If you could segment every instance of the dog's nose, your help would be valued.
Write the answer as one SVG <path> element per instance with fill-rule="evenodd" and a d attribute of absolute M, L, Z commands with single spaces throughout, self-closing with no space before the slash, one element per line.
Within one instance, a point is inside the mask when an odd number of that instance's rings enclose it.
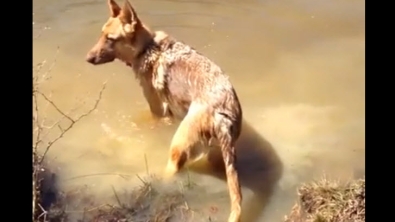
<path fill-rule="evenodd" d="M 90 54 L 89 53 L 86 57 L 86 61 L 92 64 L 95 64 L 96 57 L 94 55 Z"/>

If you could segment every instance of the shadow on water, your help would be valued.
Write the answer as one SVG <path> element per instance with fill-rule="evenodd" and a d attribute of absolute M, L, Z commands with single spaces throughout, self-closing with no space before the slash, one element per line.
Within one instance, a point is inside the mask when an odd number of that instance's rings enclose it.
<path fill-rule="evenodd" d="M 244 120 L 243 125 L 243 129 L 239 139 L 236 145 L 237 160 L 236 165 L 239 172 L 239 177 L 242 187 L 245 187 L 249 189 L 253 192 L 253 196 L 249 199 L 244 198 L 243 213 L 242 217 L 243 221 L 253 222 L 258 220 L 265 207 L 269 202 L 271 196 L 277 183 L 281 177 L 283 172 L 283 165 L 278 155 L 270 143 L 263 137 L 248 123 Z M 190 166 L 191 170 L 200 174 L 209 175 L 221 180 L 226 181 L 226 175 L 222 155 L 220 149 L 211 149 L 205 162 L 200 162 Z"/>
<path fill-rule="evenodd" d="M 242 210 L 242 220 L 248 222 L 255 222 L 262 218 L 266 206 L 270 205 L 270 199 L 277 185 L 283 174 L 284 166 L 278 154 L 272 144 L 248 122 L 244 118 L 241 134 L 236 144 L 236 153 L 237 155 L 236 166 L 239 172 L 239 177 L 242 187 L 252 191 L 253 196 L 244 195 Z M 226 183 L 226 174 L 223 157 L 220 148 L 214 147 L 203 160 L 189 164 L 189 170 L 202 175 L 214 177 Z M 150 129 L 154 126 L 154 130 L 167 137 L 164 142 L 172 137 L 178 125 L 174 124 L 169 125 L 161 123 L 157 125 L 153 122 L 148 110 L 146 110 L 133 121 L 143 129 Z M 175 180 L 182 179 L 176 175 Z M 167 150 L 167 146 L 159 148 Z M 209 191 L 201 195 L 209 195 Z M 161 140 L 158 136 L 155 140 Z M 206 203 L 209 199 L 204 198 Z M 162 158 L 167 159 L 167 156 Z"/>

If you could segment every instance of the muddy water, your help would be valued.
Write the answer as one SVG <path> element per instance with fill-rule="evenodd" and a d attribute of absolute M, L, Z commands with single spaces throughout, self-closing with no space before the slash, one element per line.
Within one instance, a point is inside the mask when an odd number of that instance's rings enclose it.
<path fill-rule="evenodd" d="M 283 174 L 266 205 L 260 221 L 279 221 L 295 201 L 295 187 L 302 182 L 323 175 L 346 179 L 364 174 L 365 136 L 365 28 L 365 2 L 360 0 L 336 1 L 299 0 L 295 1 L 224 1 L 208 0 L 186 1 L 178 0 L 133 0 L 133 4 L 144 21 L 155 29 L 162 29 L 193 46 L 221 65 L 231 77 L 241 99 L 246 119 L 254 135 L 266 140 L 271 144 L 271 155 L 278 155 L 283 166 Z M 95 67 L 84 62 L 85 54 L 95 42 L 108 15 L 105 0 L 35 0 L 33 4 L 34 36 L 33 63 L 47 60 L 48 67 L 55 60 L 50 79 L 40 86 L 65 112 L 72 111 L 70 115 L 75 117 L 91 108 L 104 81 L 108 83 L 96 111 L 73 127 L 71 131 L 48 152 L 48 160 L 56 162 L 59 167 L 61 186 L 66 189 L 76 185 L 87 185 L 105 200 L 111 191 L 111 185 L 120 190 L 130 188 L 133 183 L 139 183 L 134 174 L 160 173 L 166 161 L 168 145 L 175 126 L 155 126 L 143 116 L 147 114 L 148 107 L 130 69 L 118 62 Z M 187 195 L 192 208 L 218 219 L 225 218 L 228 212 L 228 197 L 225 183 L 213 177 L 191 173 L 190 178 L 199 188 L 189 190 Z M 57 113 L 41 100 L 41 109 L 49 120 L 58 118 Z M 253 173 L 246 168 L 247 179 L 254 186 Z M 131 174 L 133 179 L 127 180 L 114 174 Z M 218 207 L 218 212 L 210 212 L 212 206 Z M 258 176 L 254 178 L 265 183 L 265 178 Z M 245 189 L 246 198 L 250 197 L 250 191 Z"/>

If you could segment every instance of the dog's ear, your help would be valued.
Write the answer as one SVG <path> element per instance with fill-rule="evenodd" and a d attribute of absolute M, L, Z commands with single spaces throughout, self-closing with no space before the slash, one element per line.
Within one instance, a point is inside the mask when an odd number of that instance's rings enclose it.
<path fill-rule="evenodd" d="M 111 17 L 116 17 L 120 14 L 121 10 L 120 6 L 113 0 L 108 0 L 108 4 L 110 11 Z"/>
<path fill-rule="evenodd" d="M 133 26 L 140 23 L 140 21 L 138 17 L 137 18 L 137 14 L 132 6 L 129 2 L 130 1 L 126 0 L 125 1 L 123 8 L 122 8 L 120 17 L 121 21 L 125 24 L 128 24 Z"/>

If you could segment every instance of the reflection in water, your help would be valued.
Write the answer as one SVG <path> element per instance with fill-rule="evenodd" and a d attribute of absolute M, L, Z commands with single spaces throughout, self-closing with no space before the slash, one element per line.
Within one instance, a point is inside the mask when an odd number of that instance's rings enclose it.
<path fill-rule="evenodd" d="M 328 175 L 343 178 L 353 177 L 355 172 L 364 172 L 365 101 L 365 56 L 364 1 L 318 1 L 310 0 L 260 1 L 256 0 L 224 2 L 213 0 L 195 1 L 179 0 L 132 0 L 144 21 L 156 29 L 162 29 L 193 46 L 219 64 L 230 76 L 240 97 L 247 122 L 238 146 L 238 165 L 242 173 L 243 186 L 247 188 L 243 208 L 251 212 L 245 215 L 252 221 L 264 209 L 262 217 L 265 221 L 280 221 L 294 203 L 295 189 L 300 182 L 319 176 L 324 172 Z M 100 28 L 108 16 L 107 6 L 104 1 L 88 0 L 73 0 L 63 1 L 35 0 L 33 4 L 34 34 L 47 27 L 33 43 L 34 63 L 43 61 L 52 62 L 57 46 L 61 47 L 51 72 L 52 78 L 41 87 L 65 112 L 76 107 L 73 113 L 83 112 L 82 101 L 92 102 L 104 81 L 108 81 L 107 87 L 97 111 L 78 125 L 48 152 L 48 158 L 60 163 L 59 176 L 61 188 L 82 184 L 93 187 L 98 196 L 105 200 L 113 185 L 121 189 L 129 189 L 132 182 L 110 175 L 69 179 L 77 176 L 102 173 L 113 174 L 133 174 L 146 172 L 145 155 L 151 173 L 161 172 L 166 162 L 168 147 L 176 126 L 161 125 L 155 126 L 140 115 L 147 112 L 147 105 L 131 71 L 119 62 L 99 67 L 92 67 L 84 61 L 85 53 L 97 39 Z M 214 217 L 226 219 L 229 202 L 220 164 L 215 165 L 221 157 L 214 149 L 207 162 L 191 168 L 200 174 L 193 174 L 192 178 L 203 190 L 189 191 L 190 207 L 206 212 L 210 204 L 218 204 L 219 212 Z M 56 118 L 54 110 L 47 109 L 46 116 Z M 204 191 L 209 195 L 199 195 Z"/>

